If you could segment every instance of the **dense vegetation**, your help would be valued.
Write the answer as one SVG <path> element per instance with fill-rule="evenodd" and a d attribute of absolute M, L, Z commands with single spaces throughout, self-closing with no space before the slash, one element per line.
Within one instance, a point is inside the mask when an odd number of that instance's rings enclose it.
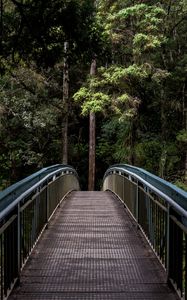
<path fill-rule="evenodd" d="M 63 162 L 64 128 L 68 127 L 68 162 L 76 168 L 82 180 L 83 188 L 87 188 L 89 113 L 94 112 L 96 116 L 96 173 L 98 189 L 103 173 L 110 164 L 122 162 L 140 166 L 184 188 L 187 186 L 187 106 L 186 102 L 187 82 L 187 0 L 169 0 L 165 1 L 141 0 L 134 1 L 124 0 L 113 1 L 109 0 L 36 0 L 1 0 L 0 36 L 0 69 L 1 73 L 0 84 L 0 185 L 1 189 L 40 168 L 49 165 Z M 94 57 L 97 64 L 97 72 L 95 76 L 90 76 L 90 66 Z M 66 91 L 64 78 L 66 74 Z"/>

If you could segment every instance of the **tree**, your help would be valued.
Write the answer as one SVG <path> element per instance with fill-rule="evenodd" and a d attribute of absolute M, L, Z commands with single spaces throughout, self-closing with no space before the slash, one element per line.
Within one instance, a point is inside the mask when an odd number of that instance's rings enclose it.
<path fill-rule="evenodd" d="M 179 120 L 182 115 L 180 109 L 181 95 L 185 76 L 178 67 L 181 61 L 185 59 L 185 51 L 181 51 L 184 46 L 183 42 L 184 38 L 185 4 L 183 0 L 176 3 L 165 4 L 155 3 L 155 1 L 148 1 L 135 4 L 130 1 L 97 1 L 97 22 L 103 23 L 103 38 L 108 41 L 105 43 L 110 46 L 110 51 L 105 58 L 104 66 L 98 68 L 97 77 L 93 80 L 88 79 L 87 83 L 74 96 L 75 100 L 81 102 L 82 115 L 92 112 L 101 112 L 109 118 L 118 117 L 119 123 L 124 122 L 128 128 L 128 132 L 123 137 L 121 144 L 125 146 L 124 153 L 130 147 L 129 153 L 123 160 L 144 166 L 146 161 L 149 170 L 156 173 L 165 178 L 171 178 L 175 174 L 180 162 L 180 155 L 183 155 L 177 144 L 176 135 L 183 125 Z M 176 29 L 178 25 L 181 30 L 179 34 L 181 41 L 176 39 Z M 179 59 L 176 64 L 172 58 L 175 55 Z M 181 79 L 175 77 L 181 72 Z M 173 35 L 172 26 L 175 30 L 175 35 Z M 171 123 L 170 118 L 177 120 Z M 178 16 L 177 10 L 182 11 Z M 177 96 L 174 96 L 177 87 Z M 174 25 L 169 24 L 175 20 Z M 171 42 L 173 47 L 170 49 Z"/>
<path fill-rule="evenodd" d="M 63 98 L 64 114 L 62 132 L 62 141 L 63 146 L 62 159 L 62 163 L 67 164 L 68 162 L 68 123 L 69 105 L 69 75 L 68 56 L 68 48 L 69 44 L 66 40 L 66 42 L 64 42 L 64 54 L 63 73 Z"/>
<path fill-rule="evenodd" d="M 94 112 L 90 112 L 89 115 L 89 171 L 88 186 L 88 190 L 90 191 L 94 190 L 95 186 L 95 114 Z M 93 77 L 96 75 L 96 59 L 95 57 L 92 61 L 90 71 L 90 76 Z"/>
<path fill-rule="evenodd" d="M 86 174 L 87 167 L 85 163 L 81 166 L 88 150 L 88 135 L 87 116 L 97 114 L 96 153 L 96 175 L 110 164 L 121 161 L 134 164 L 142 167 L 180 185 L 185 185 L 186 159 L 186 67 L 187 62 L 186 19 L 187 6 L 185 0 L 169 1 L 93 0 L 56 0 L 52 1 L 16 0 L 1 0 L 1 44 L 0 61 L 2 77 L 0 84 L 0 110 L 1 118 L 0 163 L 4 179 L 13 181 L 20 177 L 23 173 L 43 165 L 64 161 L 74 164 L 82 173 Z M 97 73 L 93 76 L 89 76 L 90 63 L 95 53 L 97 57 Z M 14 179 L 9 176 L 8 171 L 13 166 Z M 68 149 L 69 158 L 67 160 L 67 149 L 63 160 L 62 148 Z M 72 102 L 73 94 L 76 101 Z M 84 187 L 86 179 L 83 177 Z"/>

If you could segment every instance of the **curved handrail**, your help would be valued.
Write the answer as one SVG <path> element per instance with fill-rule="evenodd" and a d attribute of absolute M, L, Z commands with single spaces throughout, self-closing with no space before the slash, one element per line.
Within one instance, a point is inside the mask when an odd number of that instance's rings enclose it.
<path fill-rule="evenodd" d="M 38 240 L 54 213 L 66 196 L 71 191 L 79 189 L 79 184 L 77 172 L 70 165 L 55 165 L 44 169 L 43 169 L 31 175 L 3 191 L 0 195 L 0 239 L 1 243 L 0 260 L 0 267 L 7 276 L 3 276 L 1 279 L 1 299 L 4 299 L 11 290 L 19 277 L 22 268 L 29 256 L 35 244 Z"/>
<path fill-rule="evenodd" d="M 124 164 L 118 164 L 110 167 L 105 173 L 103 183 L 103 189 L 111 191 L 117 195 L 131 214 L 138 224 L 138 228 L 142 230 L 146 238 L 147 239 L 166 270 L 168 278 L 181 295 L 185 295 L 187 283 L 186 276 L 186 270 L 183 265 L 187 265 L 186 251 L 187 231 L 187 193 L 174 185 L 140 168 Z M 184 298 L 186 299 L 187 294 Z"/>
<path fill-rule="evenodd" d="M 33 186 L 37 186 L 37 184 L 41 183 L 43 178 L 45 180 L 44 181 L 48 179 L 56 174 L 61 171 L 68 171 L 72 172 L 78 177 L 77 173 L 74 168 L 68 165 L 57 164 L 52 166 L 48 167 L 42 169 L 14 184 L 9 187 L 1 192 L 0 195 L 0 212 L 6 208 L 17 199 L 17 198 L 28 190 L 32 189 Z"/>
<path fill-rule="evenodd" d="M 147 184 L 155 190 L 156 189 L 157 193 L 161 192 L 160 193 L 163 198 L 164 194 L 166 196 L 164 197 L 172 200 L 172 206 L 176 206 L 177 211 L 179 208 L 179 206 L 185 210 L 186 212 L 187 210 L 187 192 L 184 191 L 176 186 L 157 176 L 152 174 L 149 172 L 141 168 L 136 167 L 125 164 L 118 164 L 111 166 L 105 173 L 104 178 L 113 171 L 125 173 L 133 177 L 139 181 L 142 181 L 143 184 Z"/>

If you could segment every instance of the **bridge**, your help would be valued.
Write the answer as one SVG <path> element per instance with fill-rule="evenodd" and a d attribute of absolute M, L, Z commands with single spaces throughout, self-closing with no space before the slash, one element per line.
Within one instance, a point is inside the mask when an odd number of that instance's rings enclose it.
<path fill-rule="evenodd" d="M 187 193 L 167 182 L 142 169 L 127 165 L 115 165 L 109 168 L 104 175 L 102 191 L 85 192 L 80 190 L 78 176 L 76 172 L 72 167 L 63 165 L 57 165 L 45 168 L 8 188 L 0 193 L 0 280 L 1 300 L 8 299 L 30 300 L 65 299 L 95 300 L 100 299 L 106 300 L 137 299 L 187 299 Z"/>

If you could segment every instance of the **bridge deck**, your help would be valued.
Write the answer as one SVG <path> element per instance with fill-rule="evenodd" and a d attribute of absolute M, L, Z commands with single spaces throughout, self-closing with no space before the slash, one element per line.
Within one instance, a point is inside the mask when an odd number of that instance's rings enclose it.
<path fill-rule="evenodd" d="M 65 201 L 63 205 L 58 209 L 41 239 L 33 250 L 32 254 L 23 270 L 21 278 L 21 286 L 16 288 L 11 295 L 9 300 L 17 299 L 22 300 L 44 300 L 53 299 L 58 300 L 63 299 L 70 300 L 95 300 L 148 299 L 153 300 L 178 299 L 174 292 L 167 286 L 165 274 L 157 259 L 140 232 L 136 227 L 135 223 L 123 208 L 122 203 L 114 198 L 112 194 L 105 192 L 73 192 Z"/>

